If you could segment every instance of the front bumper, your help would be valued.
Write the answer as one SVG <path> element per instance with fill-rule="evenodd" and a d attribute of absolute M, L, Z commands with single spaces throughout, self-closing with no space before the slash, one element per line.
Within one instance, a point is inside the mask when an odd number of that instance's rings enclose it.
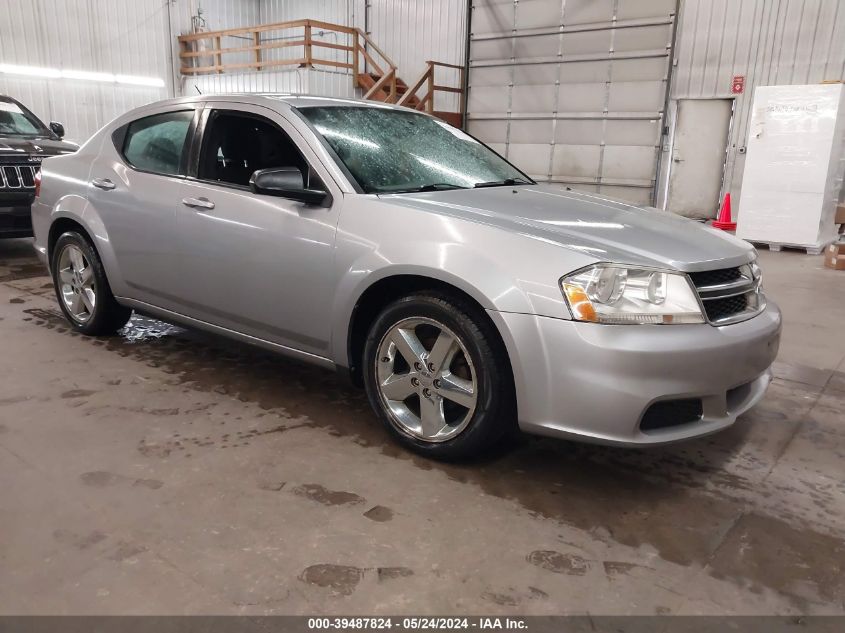
<path fill-rule="evenodd" d="M 33 198 L 32 194 L 22 193 L 0 193 L 0 237 L 31 237 L 33 233 L 31 214 L 31 205 Z"/>
<path fill-rule="evenodd" d="M 738 416 L 754 406 L 763 396 L 771 380 L 771 366 L 777 354 L 781 329 L 781 314 L 771 302 L 760 315 L 738 324 L 716 327 L 707 324 L 685 325 L 600 325 L 522 314 L 488 311 L 502 333 L 510 355 L 517 392 L 520 428 L 529 433 L 632 446 L 668 443 L 712 433 L 733 424 Z M 703 415 L 695 421 L 647 431 L 639 428 L 646 412 L 656 401 L 701 399 Z"/>

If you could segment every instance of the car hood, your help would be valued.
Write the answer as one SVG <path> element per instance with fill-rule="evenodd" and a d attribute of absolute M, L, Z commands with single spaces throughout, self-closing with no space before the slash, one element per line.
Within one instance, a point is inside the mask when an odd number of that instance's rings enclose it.
<path fill-rule="evenodd" d="M 46 157 L 75 152 L 79 148 L 76 144 L 68 141 L 45 138 L 34 138 L 14 137 L 4 136 L 0 135 L 0 156 L 30 156 L 34 155 Z"/>
<path fill-rule="evenodd" d="M 641 207 L 591 194 L 542 185 L 523 185 L 514 187 L 497 187 L 379 196 L 383 200 L 399 206 L 410 207 L 497 227 L 520 234 L 530 239 L 538 239 L 592 256 L 595 260 L 673 269 L 684 271 L 706 270 L 740 265 L 753 260 L 754 250 L 751 245 L 733 236 L 688 219 L 650 207 Z"/>

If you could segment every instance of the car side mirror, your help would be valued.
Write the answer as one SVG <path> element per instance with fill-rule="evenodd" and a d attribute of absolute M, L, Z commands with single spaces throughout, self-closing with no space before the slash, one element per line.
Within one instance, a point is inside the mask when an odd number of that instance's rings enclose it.
<path fill-rule="evenodd" d="M 325 191 L 305 188 L 301 171 L 295 167 L 282 167 L 280 168 L 268 168 L 255 171 L 250 178 L 249 184 L 251 191 L 257 194 L 275 196 L 295 200 L 307 204 L 328 206 L 331 202 L 331 196 Z"/>
<path fill-rule="evenodd" d="M 65 130 L 63 125 L 58 122 L 52 121 L 49 125 L 50 130 L 55 134 L 61 139 L 65 136 Z"/>

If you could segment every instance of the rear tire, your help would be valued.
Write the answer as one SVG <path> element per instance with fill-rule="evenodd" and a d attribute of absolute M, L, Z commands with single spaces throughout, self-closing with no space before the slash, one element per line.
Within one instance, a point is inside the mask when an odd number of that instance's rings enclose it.
<path fill-rule="evenodd" d="M 494 327 L 474 304 L 464 299 L 437 292 L 424 292 L 399 299 L 386 307 L 371 326 L 364 348 L 364 380 L 369 402 L 394 438 L 410 450 L 434 459 L 455 460 L 476 456 L 488 450 L 515 428 L 516 410 L 512 376 L 505 349 Z"/>
<path fill-rule="evenodd" d="M 51 269 L 55 291 L 61 309 L 73 328 L 82 334 L 96 336 L 113 334 L 127 323 L 132 314 L 132 310 L 118 304 L 112 293 L 101 261 L 96 251 L 85 236 L 76 231 L 67 231 L 59 237 L 52 250 Z"/>

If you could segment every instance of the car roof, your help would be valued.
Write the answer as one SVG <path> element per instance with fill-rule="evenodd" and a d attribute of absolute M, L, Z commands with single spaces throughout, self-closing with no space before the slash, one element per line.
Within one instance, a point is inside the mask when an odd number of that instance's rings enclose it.
<path fill-rule="evenodd" d="M 167 105 L 177 105 L 211 100 L 215 101 L 245 103 L 257 105 L 276 105 L 282 103 L 291 108 L 339 106 L 354 107 L 369 107 L 386 109 L 407 110 L 407 108 L 390 104 L 359 99 L 320 96 L 316 95 L 279 93 L 226 93 L 224 94 L 202 94 L 186 97 L 179 97 L 160 101 L 150 105 L 160 106 Z"/>

